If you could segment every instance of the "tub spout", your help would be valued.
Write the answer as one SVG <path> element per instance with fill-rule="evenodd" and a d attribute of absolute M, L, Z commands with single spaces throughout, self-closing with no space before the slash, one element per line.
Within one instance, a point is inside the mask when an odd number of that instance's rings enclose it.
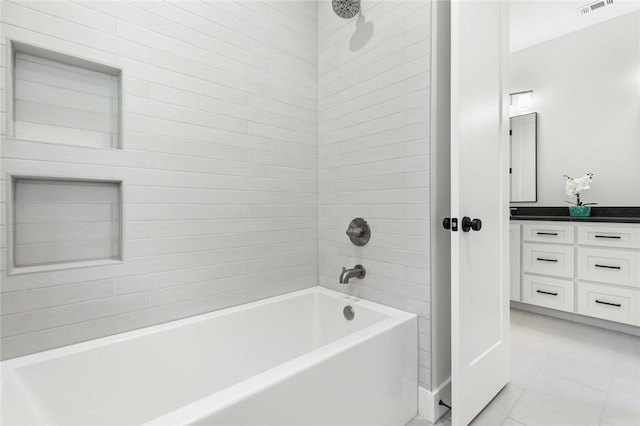
<path fill-rule="evenodd" d="M 366 272 L 363 266 L 359 264 L 356 264 L 353 269 L 346 269 L 344 266 L 342 269 L 342 273 L 340 274 L 339 281 L 342 284 L 347 284 L 351 278 L 356 278 L 360 279 L 365 278 Z"/>

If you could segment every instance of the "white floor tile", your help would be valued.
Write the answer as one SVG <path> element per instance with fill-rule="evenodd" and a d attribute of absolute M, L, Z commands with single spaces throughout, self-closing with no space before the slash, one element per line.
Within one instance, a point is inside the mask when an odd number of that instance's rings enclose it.
<path fill-rule="evenodd" d="M 506 417 L 490 414 L 480 413 L 470 424 L 470 426 L 492 426 L 501 425 L 506 419 Z"/>
<path fill-rule="evenodd" d="M 436 426 L 451 426 L 451 411 L 450 411 L 444 415 L 435 425 Z"/>
<path fill-rule="evenodd" d="M 615 352 L 611 348 L 596 346 L 590 344 L 576 343 L 574 345 L 560 348 L 549 357 L 542 368 L 544 372 L 569 379 L 575 382 L 595 388 L 606 392 L 608 390 L 613 371 L 613 365 L 615 357 Z"/>
<path fill-rule="evenodd" d="M 520 323 L 531 317 L 531 313 L 524 311 L 515 309 L 511 309 L 510 312 L 510 323 L 511 325 L 515 325 Z"/>
<path fill-rule="evenodd" d="M 542 368 L 545 363 L 551 354 L 551 349 L 545 346 L 539 345 L 533 340 L 528 342 L 525 338 L 520 338 L 521 341 L 512 338 L 510 362 L 510 383 L 520 388 L 526 388 Z"/>
<path fill-rule="evenodd" d="M 509 417 L 509 418 L 506 419 L 504 423 L 502 423 L 502 426 L 527 426 L 515 420 Z"/>
<path fill-rule="evenodd" d="M 416 416 L 416 417 L 406 424 L 406 426 L 431 426 L 432 424 L 425 419 L 419 416 Z"/>
<path fill-rule="evenodd" d="M 603 421 L 615 426 L 640 426 L 640 381 L 634 378 L 627 377 L 625 378 L 614 378 L 608 393 L 602 417 Z"/>
<path fill-rule="evenodd" d="M 485 408 L 476 418 L 472 424 L 476 425 L 476 421 L 480 421 L 484 417 L 495 419 L 500 419 L 500 422 L 494 422 L 493 425 L 500 424 L 505 420 L 520 397 L 522 395 L 523 389 L 520 388 L 511 384 L 507 384 Z M 477 424 L 490 424 L 485 422 L 481 422 Z"/>
<path fill-rule="evenodd" d="M 425 419 L 419 416 L 417 416 L 410 422 L 405 426 L 451 426 L 451 415 L 449 411 L 434 425 Z"/>
<path fill-rule="evenodd" d="M 613 371 L 613 377 L 630 377 L 640 381 L 640 337 L 630 336 L 621 337 L 614 362 Z"/>
<path fill-rule="evenodd" d="M 473 421 L 472 426 L 640 426 L 640 337 L 624 334 L 523 311 L 511 309 L 511 381 Z M 416 418 L 408 426 L 435 426 L 424 419 Z M 450 412 L 436 426 L 451 426 Z"/>
<path fill-rule="evenodd" d="M 548 426 L 552 425 L 573 426 L 598 426 L 605 401 L 606 393 L 563 378 L 540 372 L 533 381 L 526 389 L 511 412 L 510 417 L 528 426 Z"/>

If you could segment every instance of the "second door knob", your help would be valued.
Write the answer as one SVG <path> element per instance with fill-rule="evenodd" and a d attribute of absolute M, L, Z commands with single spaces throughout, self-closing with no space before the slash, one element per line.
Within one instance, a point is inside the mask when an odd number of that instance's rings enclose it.
<path fill-rule="evenodd" d="M 470 217 L 466 216 L 462 218 L 462 228 L 463 232 L 469 232 L 469 230 L 479 231 L 482 227 L 482 223 L 480 219 L 473 219 L 473 221 Z"/>

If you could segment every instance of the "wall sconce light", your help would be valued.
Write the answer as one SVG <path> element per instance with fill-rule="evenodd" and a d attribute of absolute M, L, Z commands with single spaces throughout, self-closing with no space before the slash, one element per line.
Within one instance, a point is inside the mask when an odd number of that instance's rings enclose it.
<path fill-rule="evenodd" d="M 533 90 L 529 90 L 527 91 L 516 92 L 510 94 L 510 116 L 518 115 L 531 110 L 533 102 Z"/>

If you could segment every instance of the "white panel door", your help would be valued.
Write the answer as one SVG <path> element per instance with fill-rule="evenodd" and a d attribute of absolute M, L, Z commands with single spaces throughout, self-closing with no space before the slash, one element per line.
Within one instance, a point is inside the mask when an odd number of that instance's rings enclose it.
<path fill-rule="evenodd" d="M 452 421 L 454 426 L 467 425 L 501 389 L 508 382 L 509 362 L 509 288 L 508 284 L 509 258 L 508 202 L 509 198 L 508 165 L 509 161 L 507 95 L 504 81 L 508 51 L 508 6 L 506 1 L 479 1 L 467 0 L 452 2 L 451 99 L 452 217 L 458 218 L 458 232 L 452 232 Z M 478 231 L 463 232 L 462 221 L 463 216 L 482 219 L 482 228 Z"/>

